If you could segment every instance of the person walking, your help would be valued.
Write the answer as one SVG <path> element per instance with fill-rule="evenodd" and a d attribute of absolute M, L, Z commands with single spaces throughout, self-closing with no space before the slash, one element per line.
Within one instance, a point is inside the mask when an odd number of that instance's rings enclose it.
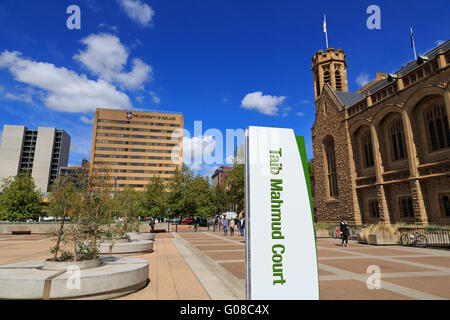
<path fill-rule="evenodd" d="M 194 229 L 196 233 L 197 232 L 198 226 L 198 219 L 196 216 L 193 221 L 194 225 Z"/>
<path fill-rule="evenodd" d="M 345 219 L 342 219 L 340 226 L 340 228 L 342 239 L 342 246 L 344 246 L 344 242 L 345 242 L 345 246 L 348 247 L 348 236 L 349 238 L 350 230 L 348 224 Z"/>
<path fill-rule="evenodd" d="M 345 218 L 341 218 L 340 226 L 339 227 L 340 235 L 342 238 L 343 232 L 346 228 L 347 225 L 348 227 L 348 223 L 346 222 Z"/>
<path fill-rule="evenodd" d="M 241 222 L 242 235 L 244 238 L 244 242 L 245 240 L 245 218 L 243 218 L 242 217 Z"/>
<path fill-rule="evenodd" d="M 226 217 L 224 217 L 223 220 L 223 226 L 224 234 L 226 237 L 227 233 L 227 229 L 228 225 Z"/>
<path fill-rule="evenodd" d="M 155 226 L 155 222 L 154 218 L 150 218 L 150 222 L 149 225 L 151 229 L 151 233 L 154 233 Z"/>
<path fill-rule="evenodd" d="M 232 236 L 234 235 L 234 231 L 235 221 L 234 219 L 230 219 L 229 224 L 230 231 L 230 235 Z"/>

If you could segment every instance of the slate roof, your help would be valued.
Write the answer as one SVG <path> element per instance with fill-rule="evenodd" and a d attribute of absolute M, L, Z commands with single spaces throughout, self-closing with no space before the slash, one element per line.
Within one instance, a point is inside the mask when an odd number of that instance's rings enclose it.
<path fill-rule="evenodd" d="M 351 106 L 364 99 L 365 99 L 366 95 L 361 93 L 353 92 L 352 92 L 333 91 L 339 99 L 344 106 Z"/>
<path fill-rule="evenodd" d="M 361 93 L 353 92 L 355 93 L 349 92 L 333 91 L 339 99 L 344 106 L 351 106 L 357 103 L 366 97 L 369 90 L 372 94 L 373 93 L 385 87 L 391 83 L 388 79 L 384 79 L 371 86 L 365 90 Z M 444 52 L 450 49 L 450 40 L 448 40 L 424 55 L 430 60 L 433 60 L 441 49 Z M 399 77 L 409 73 L 421 66 L 417 61 L 413 61 L 405 67 L 398 71 L 394 73 Z"/>

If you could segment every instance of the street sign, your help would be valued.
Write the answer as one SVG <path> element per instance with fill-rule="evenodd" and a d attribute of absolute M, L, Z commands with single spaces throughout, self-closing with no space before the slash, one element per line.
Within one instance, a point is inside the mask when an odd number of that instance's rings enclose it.
<path fill-rule="evenodd" d="M 312 300 L 319 299 L 319 289 L 317 259 L 306 154 L 303 137 L 295 137 L 292 129 L 257 127 L 249 127 L 245 134 L 246 233 L 246 287 L 247 299 L 258 300 Z"/>

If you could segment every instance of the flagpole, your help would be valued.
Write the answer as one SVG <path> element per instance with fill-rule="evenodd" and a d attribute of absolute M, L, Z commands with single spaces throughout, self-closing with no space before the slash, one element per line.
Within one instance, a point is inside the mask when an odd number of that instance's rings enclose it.
<path fill-rule="evenodd" d="M 410 27 L 411 35 L 411 43 L 414 53 L 414 57 L 416 61 L 417 59 L 417 57 L 415 45 L 414 35 L 412 26 Z"/>
<path fill-rule="evenodd" d="M 326 39 L 326 48 L 327 50 L 329 46 L 328 43 L 327 29 L 326 22 L 326 16 L 324 13 L 324 21 L 323 26 Z"/>

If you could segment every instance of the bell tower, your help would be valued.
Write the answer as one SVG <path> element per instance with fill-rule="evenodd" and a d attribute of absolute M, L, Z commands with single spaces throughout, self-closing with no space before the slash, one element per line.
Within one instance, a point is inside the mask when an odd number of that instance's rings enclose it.
<path fill-rule="evenodd" d="M 341 91 L 348 92 L 347 71 L 346 57 L 344 51 L 340 48 L 336 49 L 330 46 L 326 51 L 320 50 L 312 57 L 312 66 L 314 85 L 315 100 L 317 101 L 321 94 L 325 83 L 329 83 L 332 89 L 336 91 Z"/>

